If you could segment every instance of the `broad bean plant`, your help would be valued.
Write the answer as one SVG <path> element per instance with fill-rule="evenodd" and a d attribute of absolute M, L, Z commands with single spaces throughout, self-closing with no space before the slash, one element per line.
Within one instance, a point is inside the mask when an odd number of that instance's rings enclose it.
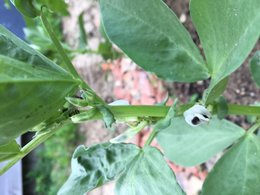
<path fill-rule="evenodd" d="M 55 10 L 50 1 L 42 0 L 42 7 L 34 6 L 34 0 L 11 0 L 15 7 L 26 17 L 40 18 L 65 65 L 58 65 L 22 41 L 2 26 L 0 30 L 0 161 L 7 161 L 6 166 L 1 169 L 1 175 L 18 161 L 39 145 L 55 134 L 60 127 L 69 123 L 78 123 L 95 119 L 103 120 L 105 125 L 109 130 L 117 121 L 129 124 L 129 129 L 109 142 L 97 144 L 90 147 L 80 146 L 74 152 L 71 162 L 71 175 L 58 192 L 61 195 L 82 195 L 112 180 L 116 180 L 115 195 L 180 195 L 185 193 L 178 183 L 174 174 L 166 162 L 166 158 L 180 166 L 187 167 L 201 164 L 223 150 L 224 154 L 218 161 L 205 180 L 201 195 L 260 195 L 260 139 L 257 135 L 260 125 L 260 107 L 255 105 L 238 105 L 227 102 L 222 95 L 227 85 L 229 76 L 243 63 L 259 39 L 260 31 L 260 0 L 190 0 L 190 12 L 193 23 L 198 33 L 203 49 L 204 56 L 192 40 L 190 34 L 180 22 L 177 16 L 160 0 L 99 0 L 100 8 L 104 30 L 109 39 L 143 69 L 155 74 L 161 79 L 174 82 L 193 82 L 210 79 L 210 85 L 204 92 L 202 99 L 195 103 L 184 103 L 175 101 L 172 106 L 166 106 L 164 101 L 159 105 L 130 105 L 121 100 L 109 105 L 90 88 L 82 79 L 74 68 L 46 18 L 46 13 Z M 152 126 L 153 130 L 143 147 L 124 142 L 147 126 Z M 250 128 L 246 130 L 225 119 L 228 115 L 241 115 L 252 116 L 256 118 Z M 250 70 L 257 86 L 260 87 L 260 54 L 258 50 L 249 63 Z M 16 143 L 15 138 L 28 131 L 35 131 L 35 137 L 23 148 Z M 163 152 L 150 145 L 155 138 Z"/>

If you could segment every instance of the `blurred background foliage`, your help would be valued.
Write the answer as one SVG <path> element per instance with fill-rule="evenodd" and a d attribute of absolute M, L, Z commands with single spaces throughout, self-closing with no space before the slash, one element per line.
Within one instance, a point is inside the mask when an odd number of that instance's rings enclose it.
<path fill-rule="evenodd" d="M 70 170 L 70 162 L 71 156 L 75 148 L 79 143 L 83 144 L 84 140 L 83 136 L 79 134 L 77 130 L 77 125 L 72 124 L 61 127 L 57 134 L 45 142 L 43 145 L 36 149 L 35 153 L 37 158 L 36 163 L 33 168 L 31 172 L 27 175 L 27 179 L 35 182 L 35 193 L 41 195 L 52 195 L 56 194 L 59 189 L 69 176 Z"/>

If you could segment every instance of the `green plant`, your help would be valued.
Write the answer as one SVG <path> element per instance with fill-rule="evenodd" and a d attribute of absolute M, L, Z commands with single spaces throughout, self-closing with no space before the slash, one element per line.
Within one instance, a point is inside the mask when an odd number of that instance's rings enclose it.
<path fill-rule="evenodd" d="M 210 86 L 204 93 L 202 100 L 194 104 L 181 104 L 176 101 L 171 107 L 163 105 L 146 106 L 120 105 L 108 105 L 79 77 L 55 35 L 45 16 L 46 7 L 35 8 L 32 0 L 25 4 L 15 4 L 18 10 L 29 16 L 39 16 L 65 64 L 62 68 L 28 46 L 2 27 L 0 29 L 0 77 L 1 102 L 6 102 L 0 109 L 1 116 L 0 123 L 1 160 L 10 159 L 8 164 L 1 170 L 1 174 L 37 146 L 56 133 L 57 129 L 67 123 L 98 119 L 103 119 L 108 129 L 118 120 L 132 125 L 129 130 L 113 143 L 103 143 L 86 148 L 80 145 L 75 151 L 72 158 L 72 173 L 59 192 L 59 194 L 83 194 L 109 181 L 117 179 L 115 194 L 125 195 L 130 194 L 165 194 L 185 194 L 176 181 L 174 174 L 165 161 L 164 156 L 180 166 L 193 166 L 204 162 L 217 153 L 229 147 L 207 178 L 202 189 L 202 194 L 259 194 L 260 166 L 260 140 L 255 134 L 260 125 L 259 118 L 248 131 L 222 118 L 231 114 L 260 116 L 260 106 L 228 104 L 221 96 L 226 87 L 229 75 L 241 65 L 259 38 L 260 32 L 260 3 L 256 0 L 247 1 L 243 0 L 190 0 L 191 16 L 200 38 L 205 54 L 205 60 L 200 54 L 198 49 L 191 39 L 189 34 L 172 11 L 160 0 L 141 1 L 137 0 L 99 0 L 104 28 L 110 40 L 116 44 L 140 66 L 166 80 L 182 82 L 191 82 L 211 78 Z M 153 125 L 153 130 L 144 147 L 140 148 L 132 144 L 121 143 L 127 138 L 137 133 L 146 125 Z M 36 131 L 35 139 L 20 149 L 13 139 L 29 129 Z M 251 63 L 252 73 L 259 72 L 260 55 L 256 54 Z M 163 150 L 164 154 L 149 145 L 155 137 Z M 259 83 L 259 76 L 254 74 L 253 78 Z M 74 96 L 77 92 L 81 93 L 79 98 Z"/>

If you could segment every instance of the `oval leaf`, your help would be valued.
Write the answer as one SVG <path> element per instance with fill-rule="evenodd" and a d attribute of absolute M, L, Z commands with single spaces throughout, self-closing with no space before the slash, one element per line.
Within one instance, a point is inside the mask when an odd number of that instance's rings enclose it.
<path fill-rule="evenodd" d="M 194 166 L 206 161 L 207 160 L 233 143 L 238 139 L 245 134 L 243 129 L 230 122 L 226 120 L 220 120 L 215 117 L 207 124 L 203 124 L 199 126 L 193 127 L 186 123 L 183 117 L 179 117 L 177 118 L 173 118 L 170 126 L 158 132 L 157 138 L 159 143 L 163 149 L 167 158 L 177 164 L 183 166 Z"/>
<path fill-rule="evenodd" d="M 193 42 L 189 34 L 172 11 L 160 0 L 151 0 L 147 1 L 133 0 L 100 0 L 101 13 L 105 30 L 109 38 L 116 44 L 132 59 L 143 68 L 148 71 L 153 72 L 163 79 L 174 81 L 187 82 L 191 82 L 208 78 L 208 71 L 196 45 Z"/>
<path fill-rule="evenodd" d="M 108 182 L 112 180 L 126 169 L 127 164 L 132 161 L 132 160 L 138 153 L 140 151 L 138 147 L 132 144 L 116 144 L 107 143 L 103 144 L 100 144 L 87 148 L 83 146 L 79 146 L 75 151 L 72 158 L 72 172 L 69 178 L 59 191 L 58 194 L 61 195 L 70 195 L 74 194 L 77 195 L 84 194 L 95 188 Z"/>
<path fill-rule="evenodd" d="M 134 159 L 128 166 L 128 170 L 121 175 L 116 184 L 116 195 L 168 195 L 172 194 L 177 195 L 182 195 L 184 194 L 177 182 L 174 174 L 170 168 L 165 161 L 162 154 L 156 148 L 150 147 L 145 147 Z"/>
<path fill-rule="evenodd" d="M 255 82 L 258 87 L 260 87 L 260 51 L 257 51 L 253 57 L 250 62 L 250 71 Z"/>
<path fill-rule="evenodd" d="M 207 178 L 203 186 L 202 195 L 217 195 L 221 194 L 248 195 L 255 195 L 260 194 L 260 190 L 259 186 L 260 180 L 260 142 L 259 138 L 254 135 L 249 135 L 244 137 L 241 141 L 234 146 L 219 160 L 210 173 Z"/>
<path fill-rule="evenodd" d="M 249 54 L 260 35 L 260 5 L 259 0 L 191 0 L 190 10 L 193 21 L 200 38 L 208 64 L 211 70 L 211 74 L 215 84 L 230 74 L 240 66 Z"/>
<path fill-rule="evenodd" d="M 26 43 L 17 38 L 4 28 L 5 27 L 0 26 L 0 103 L 0 145 L 5 144 L 17 137 L 20 134 L 26 131 L 30 128 L 58 113 L 58 109 L 65 103 L 65 97 L 73 94 L 76 90 L 79 82 L 74 80 L 71 75 L 38 52 L 29 47 Z"/>

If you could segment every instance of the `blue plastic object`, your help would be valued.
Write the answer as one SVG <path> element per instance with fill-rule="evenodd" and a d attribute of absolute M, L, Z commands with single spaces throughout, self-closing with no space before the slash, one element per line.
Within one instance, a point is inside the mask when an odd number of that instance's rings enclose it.
<path fill-rule="evenodd" d="M 10 9 L 7 9 L 4 5 L 4 0 L 0 0 L 0 24 L 1 24 L 11 31 L 20 38 L 23 39 L 24 39 L 25 35 L 24 37 L 23 28 L 25 27 L 25 23 L 23 17 L 15 8 L 11 3 Z"/>

